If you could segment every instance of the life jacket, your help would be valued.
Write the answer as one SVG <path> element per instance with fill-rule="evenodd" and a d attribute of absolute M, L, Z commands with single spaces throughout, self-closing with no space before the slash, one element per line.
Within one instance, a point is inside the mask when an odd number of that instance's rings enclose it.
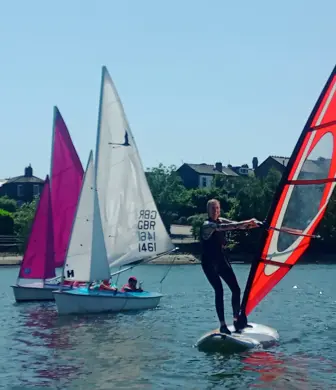
<path fill-rule="evenodd" d="M 99 287 L 99 290 L 103 290 L 114 291 L 118 290 L 116 288 L 111 286 L 108 281 L 105 280 L 104 282 L 103 280 Z"/>
<path fill-rule="evenodd" d="M 132 290 L 131 286 L 127 283 L 123 285 L 120 291 L 122 292 L 135 291 L 133 290 Z"/>

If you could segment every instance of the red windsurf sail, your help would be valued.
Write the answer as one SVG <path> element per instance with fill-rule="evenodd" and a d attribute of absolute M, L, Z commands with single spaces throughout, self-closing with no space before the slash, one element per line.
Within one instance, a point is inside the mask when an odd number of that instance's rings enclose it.
<path fill-rule="evenodd" d="M 336 66 L 335 66 L 305 126 L 290 158 L 275 195 L 265 222 L 265 229 L 260 250 L 251 268 L 244 294 L 241 312 L 248 315 L 255 307 L 289 271 L 307 249 L 315 231 L 326 210 L 327 206 L 335 185 L 336 171 Z"/>

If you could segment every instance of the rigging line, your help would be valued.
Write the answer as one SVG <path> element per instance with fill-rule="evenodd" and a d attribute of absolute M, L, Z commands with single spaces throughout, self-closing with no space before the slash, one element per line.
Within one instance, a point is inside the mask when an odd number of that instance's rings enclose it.
<path fill-rule="evenodd" d="M 172 261 L 166 273 L 162 278 L 160 281 L 160 292 L 162 292 L 162 288 L 163 282 L 167 276 L 171 269 L 173 264 L 174 263 L 177 256 L 174 256 Z"/>

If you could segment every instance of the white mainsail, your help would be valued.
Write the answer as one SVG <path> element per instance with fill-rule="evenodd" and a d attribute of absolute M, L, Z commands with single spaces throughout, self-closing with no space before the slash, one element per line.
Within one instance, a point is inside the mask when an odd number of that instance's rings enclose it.
<path fill-rule="evenodd" d="M 166 230 L 158 211 L 147 182 L 136 144 L 126 117 L 118 94 L 106 67 L 102 68 L 102 76 L 96 151 L 96 182 L 103 229 L 108 259 L 110 266 L 120 266 L 157 256 L 163 253 L 171 251 L 175 248 Z"/>
<path fill-rule="evenodd" d="M 84 175 L 82 188 L 79 200 L 66 258 L 63 274 L 65 280 L 91 281 L 109 278 L 110 274 L 103 234 L 98 202 L 97 192 L 95 188 L 95 183 L 93 155 L 91 150 L 86 170 Z"/>

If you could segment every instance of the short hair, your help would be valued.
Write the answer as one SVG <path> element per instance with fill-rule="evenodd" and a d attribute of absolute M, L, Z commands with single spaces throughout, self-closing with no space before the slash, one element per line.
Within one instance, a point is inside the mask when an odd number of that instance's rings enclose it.
<path fill-rule="evenodd" d="M 220 204 L 219 200 L 215 199 L 210 199 L 207 203 L 207 212 L 209 212 L 210 207 L 212 204 L 216 204 L 216 203 L 220 205 Z"/>

